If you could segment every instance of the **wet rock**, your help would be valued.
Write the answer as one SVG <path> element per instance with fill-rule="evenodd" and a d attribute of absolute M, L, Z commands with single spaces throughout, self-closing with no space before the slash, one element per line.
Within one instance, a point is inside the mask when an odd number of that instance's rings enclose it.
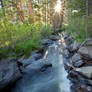
<path fill-rule="evenodd" d="M 81 58 L 80 54 L 77 53 L 73 55 L 72 58 L 72 62 L 73 64 L 78 61 L 82 59 Z"/>
<path fill-rule="evenodd" d="M 18 67 L 16 60 L 12 58 L 8 58 L 10 59 L 0 61 L 0 89 L 1 89 L 9 85 L 10 84 L 14 83 L 15 81 L 21 77 L 21 74 Z"/>
<path fill-rule="evenodd" d="M 44 45 L 48 46 L 54 43 L 53 42 L 53 41 L 49 39 L 42 39 L 41 41 L 42 45 Z"/>
<path fill-rule="evenodd" d="M 76 72 L 72 70 L 71 70 L 68 75 L 68 78 L 72 81 L 70 82 L 79 84 L 81 81 L 81 83 L 85 81 L 84 80 L 78 73 L 79 72 Z"/>
<path fill-rule="evenodd" d="M 31 58 L 35 58 L 33 59 L 37 60 L 39 59 L 42 58 L 42 54 L 38 52 L 40 51 L 36 50 L 34 51 L 32 51 L 31 54 Z"/>
<path fill-rule="evenodd" d="M 20 63 L 22 63 L 23 67 L 25 67 L 29 65 L 33 62 L 41 58 L 42 56 L 42 54 L 40 53 L 38 53 L 34 51 L 33 53 L 32 51 L 32 55 L 27 59 L 23 59 L 25 58 L 23 57 L 17 61 Z"/>
<path fill-rule="evenodd" d="M 68 47 L 68 49 L 70 52 L 74 52 L 78 50 L 80 46 L 80 43 L 79 43 L 76 41 Z"/>
<path fill-rule="evenodd" d="M 65 40 L 66 45 L 70 46 L 68 45 L 72 44 L 73 38 L 72 36 L 68 36 Z"/>
<path fill-rule="evenodd" d="M 22 70 L 24 71 L 22 72 L 26 73 L 30 73 L 31 72 L 32 73 L 40 71 L 43 67 L 50 65 L 52 63 L 49 62 L 45 59 L 40 59 L 38 60 L 33 62 Z"/>
<path fill-rule="evenodd" d="M 92 87 L 84 84 L 79 83 L 81 84 L 73 84 L 71 87 L 72 92 L 92 92 Z"/>
<path fill-rule="evenodd" d="M 64 57 L 69 58 L 70 56 L 70 54 L 68 50 L 67 49 L 63 51 L 65 52 L 63 53 L 64 55 Z"/>
<path fill-rule="evenodd" d="M 84 62 L 81 60 L 78 61 L 73 64 L 75 68 L 76 67 L 78 68 L 84 65 Z"/>
<path fill-rule="evenodd" d="M 49 65 L 44 65 L 41 69 L 41 70 L 39 71 L 44 72 L 47 68 L 52 67 L 52 64 L 47 64 Z"/>
<path fill-rule="evenodd" d="M 73 69 L 72 65 L 67 62 L 64 62 L 64 64 L 65 70 L 69 73 L 72 69 L 73 71 Z"/>
<path fill-rule="evenodd" d="M 60 39 L 60 37 L 55 35 L 52 35 L 48 38 L 54 41 L 56 41 Z"/>

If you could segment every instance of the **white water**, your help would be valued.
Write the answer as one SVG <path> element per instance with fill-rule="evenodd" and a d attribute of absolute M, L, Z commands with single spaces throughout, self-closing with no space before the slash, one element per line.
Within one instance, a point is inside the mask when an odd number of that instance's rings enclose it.
<path fill-rule="evenodd" d="M 57 80 L 58 80 L 58 84 L 59 84 L 59 91 L 58 92 L 70 92 L 70 81 L 67 79 L 67 72 L 65 71 L 65 69 L 64 69 L 64 64 L 63 64 L 63 56 L 61 54 L 59 54 L 61 52 L 60 50 L 62 50 L 61 46 L 60 48 L 58 46 L 54 44 L 51 48 L 49 52 L 52 52 L 52 54 L 51 54 L 53 59 L 52 59 L 52 65 L 53 65 L 53 67 L 56 69 L 56 77 L 58 78 Z M 56 51 L 52 52 L 53 51 L 53 49 Z M 49 54 L 50 58 L 52 57 Z M 54 53 L 54 52 L 56 52 Z"/>
<path fill-rule="evenodd" d="M 49 55 L 44 57 L 47 57 L 49 61 L 52 65 L 53 66 L 47 69 L 45 70 L 47 71 L 41 72 L 36 72 L 35 74 L 31 75 L 30 72 L 31 72 L 30 70 L 29 74 L 25 75 L 22 79 L 18 81 L 16 85 L 13 89 L 12 92 L 70 92 L 70 83 L 68 79 L 67 78 L 67 74 L 64 68 L 62 55 L 59 54 L 59 50 L 57 45 L 52 45 L 48 50 L 48 54 L 46 55 Z"/>

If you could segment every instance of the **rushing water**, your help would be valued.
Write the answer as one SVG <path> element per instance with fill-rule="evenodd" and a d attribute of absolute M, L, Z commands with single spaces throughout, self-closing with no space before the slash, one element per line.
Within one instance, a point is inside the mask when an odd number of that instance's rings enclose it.
<path fill-rule="evenodd" d="M 13 88 L 12 92 L 70 92 L 70 83 L 68 79 L 67 78 L 67 74 L 64 68 L 62 55 L 60 53 L 59 55 L 59 50 L 57 45 L 54 45 L 50 46 L 47 52 L 49 53 L 45 53 L 48 55 L 45 55 L 45 58 L 48 58 L 48 60 L 52 65 L 52 67 L 47 68 L 44 72 L 40 72 L 40 71 L 33 74 L 30 74 L 31 71 L 27 74 L 20 80 L 15 84 L 17 85 Z"/>

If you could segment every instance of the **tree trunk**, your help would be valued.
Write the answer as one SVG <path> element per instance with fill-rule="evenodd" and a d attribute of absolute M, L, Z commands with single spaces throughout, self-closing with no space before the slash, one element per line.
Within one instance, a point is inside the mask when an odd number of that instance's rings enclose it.
<path fill-rule="evenodd" d="M 25 15 L 24 17 L 23 7 L 22 0 L 20 0 L 20 5 L 22 13 L 23 20 L 25 21 Z"/>
<path fill-rule="evenodd" d="M 88 29 L 88 0 L 86 0 L 86 19 L 85 17 L 86 23 L 85 22 L 86 25 L 85 26 L 86 38 L 89 38 Z"/>
<path fill-rule="evenodd" d="M 32 21 L 33 24 L 34 22 L 34 15 L 32 5 L 32 0 L 29 0 L 29 2 L 30 14 Z"/>

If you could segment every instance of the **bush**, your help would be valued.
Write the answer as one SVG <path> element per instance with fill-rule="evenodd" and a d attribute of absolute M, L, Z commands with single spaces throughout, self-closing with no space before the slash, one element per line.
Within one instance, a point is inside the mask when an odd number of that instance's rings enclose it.
<path fill-rule="evenodd" d="M 26 55 L 30 54 L 31 51 L 35 49 L 40 49 L 41 41 L 42 38 L 44 37 L 48 37 L 52 32 L 49 24 L 48 26 L 47 24 L 46 28 L 42 22 L 37 23 L 39 22 L 35 22 L 35 23 L 30 25 L 29 23 L 20 24 L 20 23 L 13 24 L 12 22 L 3 20 L 1 21 L 0 22 L 0 29 L 1 27 L 0 32 L 0 54 L 4 55 L 2 56 L 8 56 L 12 54 L 10 53 L 15 53 L 14 56 L 17 54 L 22 52 L 23 53 L 28 54 Z"/>

